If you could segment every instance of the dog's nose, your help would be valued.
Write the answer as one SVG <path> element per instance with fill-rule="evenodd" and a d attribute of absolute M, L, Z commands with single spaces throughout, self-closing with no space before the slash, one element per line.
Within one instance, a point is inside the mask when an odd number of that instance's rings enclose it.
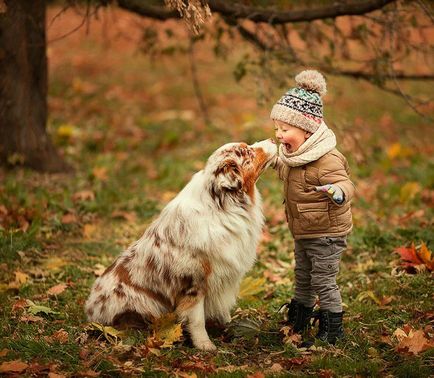
<path fill-rule="evenodd" d="M 276 144 L 276 142 L 273 138 L 269 138 L 269 142 L 270 141 L 274 144 Z"/>

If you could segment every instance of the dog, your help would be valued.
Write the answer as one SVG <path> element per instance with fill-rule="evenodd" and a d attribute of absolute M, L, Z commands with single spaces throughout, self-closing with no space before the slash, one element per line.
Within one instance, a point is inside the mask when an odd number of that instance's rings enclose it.
<path fill-rule="evenodd" d="M 264 222 L 261 197 L 256 187 L 256 182 L 261 173 L 271 164 L 277 152 L 276 144 L 269 139 L 250 145 L 243 143 L 229 143 L 216 150 L 209 158 L 204 169 L 196 173 L 189 182 L 150 225 L 139 240 L 130 245 L 94 283 L 85 307 L 89 321 L 105 324 L 117 325 L 128 319 L 147 321 L 158 318 L 167 313 L 174 312 L 186 327 L 196 348 L 203 350 L 216 350 L 205 329 L 205 320 L 212 319 L 224 324 L 231 321 L 230 311 L 236 301 L 241 280 L 254 264 Z"/>

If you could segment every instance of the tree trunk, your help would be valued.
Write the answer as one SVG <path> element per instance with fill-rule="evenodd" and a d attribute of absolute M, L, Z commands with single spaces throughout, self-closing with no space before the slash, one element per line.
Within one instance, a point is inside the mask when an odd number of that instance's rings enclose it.
<path fill-rule="evenodd" d="M 47 110 L 47 68 L 45 22 L 45 0 L 6 0 L 7 9 L 6 13 L 0 14 L 0 164 L 7 165 L 19 163 L 37 170 L 49 172 L 56 172 L 68 170 L 68 166 L 55 150 L 46 132 Z"/>

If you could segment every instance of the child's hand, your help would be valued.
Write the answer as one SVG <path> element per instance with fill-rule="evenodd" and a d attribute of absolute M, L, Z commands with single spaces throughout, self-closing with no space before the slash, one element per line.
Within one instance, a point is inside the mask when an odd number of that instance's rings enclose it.
<path fill-rule="evenodd" d="M 318 192 L 325 192 L 332 200 L 338 204 L 342 204 L 344 201 L 344 193 L 340 187 L 339 189 L 339 186 L 331 184 L 325 184 L 327 185 L 320 186 L 316 186 L 315 189 Z"/>

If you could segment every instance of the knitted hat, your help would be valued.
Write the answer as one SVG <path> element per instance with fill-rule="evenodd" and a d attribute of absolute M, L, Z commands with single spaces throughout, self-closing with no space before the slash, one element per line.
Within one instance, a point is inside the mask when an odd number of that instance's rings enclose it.
<path fill-rule="evenodd" d="M 323 105 L 321 97 L 326 93 L 326 83 L 324 77 L 318 71 L 312 70 L 305 70 L 298 74 L 295 78 L 298 87 L 289 89 L 277 103 L 273 107 L 271 113 L 270 118 L 274 120 L 279 120 L 309 132 L 314 133 L 319 127 L 323 120 Z"/>

